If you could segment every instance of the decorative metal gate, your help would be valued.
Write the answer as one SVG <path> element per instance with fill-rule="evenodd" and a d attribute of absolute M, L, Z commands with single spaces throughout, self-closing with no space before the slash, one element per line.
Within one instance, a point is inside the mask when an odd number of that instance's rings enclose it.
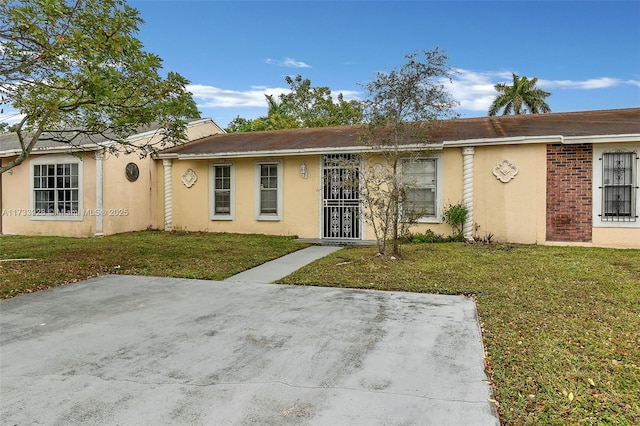
<path fill-rule="evenodd" d="M 359 159 L 353 154 L 333 154 L 323 156 L 323 238 L 330 239 L 361 239 L 360 200 L 359 193 Z"/>

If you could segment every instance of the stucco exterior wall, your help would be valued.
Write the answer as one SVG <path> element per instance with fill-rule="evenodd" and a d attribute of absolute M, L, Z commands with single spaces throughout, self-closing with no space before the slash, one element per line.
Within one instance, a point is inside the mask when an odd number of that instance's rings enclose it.
<path fill-rule="evenodd" d="M 80 220 L 73 218 L 39 218 L 35 219 L 31 217 L 32 204 L 31 171 L 34 161 L 43 158 L 62 161 L 66 158 L 75 158 L 65 154 L 33 155 L 22 164 L 3 174 L 3 197 L 2 201 L 3 223 L 3 233 L 10 235 L 44 235 L 82 237 L 89 237 L 99 234 L 110 234 L 140 230 L 152 227 L 157 223 L 157 211 L 151 207 L 156 203 L 157 193 L 153 186 L 156 179 L 156 168 L 154 162 L 149 158 L 141 160 L 135 155 L 123 155 L 117 156 L 106 154 L 102 162 L 103 180 L 103 201 L 101 210 L 96 202 L 96 167 L 101 163 L 95 160 L 95 152 L 81 155 L 82 172 L 81 203 L 82 216 Z M 138 165 L 140 173 L 137 181 L 131 182 L 126 179 L 125 168 L 130 161 Z M 102 233 L 98 224 L 100 215 L 102 219 Z"/>
<path fill-rule="evenodd" d="M 96 203 L 97 167 L 101 161 L 96 161 L 95 152 L 76 154 L 72 157 L 68 154 L 42 154 L 35 152 L 25 162 L 2 175 L 2 187 L 0 204 L 2 215 L 2 233 L 21 235 L 46 235 L 80 237 L 127 232 L 155 228 L 162 229 L 164 196 L 162 183 L 158 179 L 158 171 L 162 169 L 162 162 L 154 161 L 150 156 L 141 160 L 136 153 L 127 155 L 123 153 L 116 155 L 104 153 L 102 163 L 102 206 Z M 32 201 L 31 173 L 33 162 L 44 158 L 53 159 L 82 159 L 82 186 L 80 190 L 82 201 L 81 207 L 82 213 L 80 220 L 73 218 L 41 218 L 33 219 L 30 214 L 33 208 Z M 223 132 L 211 119 L 204 119 L 190 124 L 185 131 L 189 140 L 193 140 Z M 150 132 L 135 136 L 131 142 L 135 144 L 155 143 L 161 141 L 161 136 Z M 139 167 L 139 178 L 132 183 L 126 178 L 125 167 L 130 161 Z M 0 158 L 5 164 L 13 158 Z"/>
<path fill-rule="evenodd" d="M 604 228 L 594 227 L 592 233 L 592 245 L 599 247 L 626 248 L 631 248 L 640 249 L 640 228 Z"/>
<path fill-rule="evenodd" d="M 173 229 L 194 231 L 275 234 L 280 235 L 295 235 L 305 238 L 321 238 L 321 156 L 315 155 L 276 158 L 283 162 L 284 184 L 283 216 L 281 221 L 260 221 L 255 219 L 255 164 L 262 159 L 250 158 L 219 162 L 235 164 L 235 220 L 209 220 L 209 185 L 210 161 L 200 160 L 172 160 L 173 212 Z M 478 236 L 482 237 L 489 233 L 493 234 L 494 241 L 508 241 L 522 243 L 544 242 L 545 216 L 546 152 L 544 145 L 476 147 L 474 158 L 474 221 L 478 226 Z M 442 196 L 438 203 L 440 210 L 451 204 L 463 202 L 463 160 L 461 148 L 449 148 L 427 155 L 442 157 Z M 494 167 L 505 158 L 517 165 L 519 171 L 515 178 L 507 183 L 500 182 L 492 173 Z M 423 232 L 430 229 L 439 234 L 449 235 L 452 231 L 448 224 L 434 221 L 415 224 L 411 232 Z M 197 184 L 187 189 L 181 181 L 181 176 L 190 167 L 198 176 Z M 364 239 L 376 239 L 372 227 L 367 224 L 364 233 Z M 307 180 L 301 177 L 299 168 L 303 162 L 307 167 L 308 173 Z M 368 162 L 380 161 L 378 157 L 369 157 Z"/>
<path fill-rule="evenodd" d="M 90 214 L 82 216 L 80 220 L 73 218 L 64 218 L 32 220 L 31 215 L 33 207 L 31 203 L 31 176 L 32 162 L 39 159 L 64 160 L 70 157 L 64 154 L 51 154 L 46 156 L 40 155 L 33 155 L 20 165 L 3 174 L 2 179 L 3 189 L 2 194 L 3 234 L 12 235 L 44 235 L 82 237 L 93 236 L 95 232 L 95 216 Z M 82 186 L 81 190 L 82 202 L 81 210 L 95 209 L 95 158 L 93 153 L 87 153 L 75 158 L 80 158 L 82 165 Z M 11 159 L 4 159 L 5 163 Z"/>
<path fill-rule="evenodd" d="M 546 152 L 544 145 L 503 145 L 495 146 L 475 147 L 473 158 L 473 212 L 474 236 L 482 238 L 492 233 L 492 241 L 507 241 L 521 243 L 532 243 L 543 242 L 545 238 Z M 463 161 L 462 148 L 444 148 L 442 155 L 443 177 L 443 197 L 440 207 L 445 210 L 449 205 L 463 202 Z M 493 169 L 503 160 L 507 160 L 516 165 L 518 172 L 514 178 L 506 183 L 501 182 L 493 173 Z M 420 223 L 412 228 L 412 232 L 423 232 L 428 229 L 446 236 L 452 233 L 451 227 L 445 223 Z"/>
<path fill-rule="evenodd" d="M 478 233 L 481 238 L 491 232 L 494 241 L 506 241 L 520 243 L 540 243 L 545 241 L 546 181 L 546 147 L 542 144 L 537 145 L 509 145 L 478 147 L 475 149 L 474 168 L 474 222 L 479 225 Z M 513 179 L 506 183 L 501 182 L 493 173 L 494 167 L 505 159 L 517 166 L 518 172 Z"/>
<path fill-rule="evenodd" d="M 230 161 L 172 160 L 172 180 L 173 194 L 172 199 L 173 229 L 178 230 L 216 232 L 249 233 L 284 235 L 294 235 L 304 238 L 319 238 L 320 208 L 320 165 L 319 156 L 291 156 L 293 157 L 259 159 L 255 158 L 241 158 Z M 255 216 L 255 203 L 256 185 L 255 181 L 256 165 L 258 161 L 281 161 L 283 166 L 283 210 L 281 220 L 275 221 L 257 220 Z M 210 187 L 209 174 L 211 170 L 211 164 L 234 164 L 235 202 L 235 216 L 233 220 L 209 219 Z M 196 182 L 190 189 L 183 184 L 181 177 L 188 169 L 192 169 L 198 177 Z M 307 169 L 307 179 L 301 176 L 300 167 L 303 162 Z"/>
<path fill-rule="evenodd" d="M 141 230 L 149 228 L 154 228 L 157 222 L 157 210 L 153 208 L 157 194 L 154 184 L 157 180 L 155 162 L 148 157 L 143 159 L 134 154 L 117 156 L 106 154 L 103 165 L 103 227 L 105 234 L 111 234 Z M 132 182 L 127 179 L 125 170 L 128 163 L 137 164 L 139 171 L 138 179 Z"/>

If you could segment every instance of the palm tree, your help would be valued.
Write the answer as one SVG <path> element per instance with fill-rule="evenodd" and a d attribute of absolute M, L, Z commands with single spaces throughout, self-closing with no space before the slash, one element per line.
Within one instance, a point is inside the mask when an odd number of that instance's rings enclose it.
<path fill-rule="evenodd" d="M 266 100 L 267 98 L 268 110 L 268 116 L 270 116 L 278 114 L 282 114 L 284 109 L 282 103 L 275 99 L 273 95 L 265 94 Z"/>
<path fill-rule="evenodd" d="M 513 72 L 513 84 L 499 83 L 494 86 L 498 93 L 490 107 L 488 113 L 489 116 L 495 116 L 503 108 L 502 115 L 517 114 L 526 114 L 528 112 L 532 114 L 552 112 L 549 106 L 544 99 L 552 94 L 536 87 L 537 78 L 529 79 L 526 76 L 520 77 Z"/>

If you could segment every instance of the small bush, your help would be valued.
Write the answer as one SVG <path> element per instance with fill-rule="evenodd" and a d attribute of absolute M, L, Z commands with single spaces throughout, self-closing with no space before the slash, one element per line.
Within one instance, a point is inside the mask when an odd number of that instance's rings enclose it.
<path fill-rule="evenodd" d="M 450 241 L 449 238 L 445 237 L 441 234 L 437 234 L 429 228 L 425 233 L 409 234 L 407 238 L 407 242 L 412 243 L 439 243 L 446 242 Z"/>
<path fill-rule="evenodd" d="M 468 213 L 468 209 L 463 203 L 458 203 L 453 205 L 449 205 L 443 212 L 443 220 L 452 227 L 454 232 L 451 236 L 453 241 L 460 241 L 464 240 L 463 231 L 463 227 L 467 217 Z"/>

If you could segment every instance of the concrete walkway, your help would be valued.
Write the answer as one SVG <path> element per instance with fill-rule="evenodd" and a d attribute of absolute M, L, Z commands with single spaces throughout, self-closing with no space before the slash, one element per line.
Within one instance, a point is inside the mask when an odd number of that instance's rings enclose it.
<path fill-rule="evenodd" d="M 0 302 L 0 424 L 95 425 L 407 425 L 499 425 L 484 369 L 483 347 L 474 302 L 467 297 L 349 289 L 276 285 L 254 283 L 255 275 L 225 282 L 118 275 L 109 275 Z M 270 265 L 293 267 L 293 259 L 321 256 L 314 247 L 284 261 L 263 265 L 263 281 L 279 278 L 284 271 L 270 273 Z"/>
<path fill-rule="evenodd" d="M 336 251 L 340 250 L 341 247 L 333 246 L 312 246 L 289 254 L 238 274 L 224 280 L 226 282 L 272 283 L 291 274 L 298 269 L 311 263 Z"/>

